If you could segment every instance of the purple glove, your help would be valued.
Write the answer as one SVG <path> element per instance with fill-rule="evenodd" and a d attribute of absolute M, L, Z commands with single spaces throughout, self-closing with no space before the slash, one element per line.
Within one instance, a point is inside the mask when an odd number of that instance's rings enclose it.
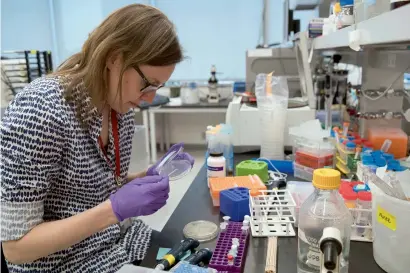
<path fill-rule="evenodd" d="M 146 173 L 147 177 L 148 176 L 158 175 L 158 173 L 156 170 L 156 169 L 158 165 L 162 160 L 164 158 L 170 153 L 173 151 L 177 151 L 182 147 L 185 145 L 182 143 L 177 143 L 179 144 L 174 144 L 160 160 L 156 162 L 153 166 L 149 167 Z M 191 167 L 193 166 L 195 161 L 193 157 L 189 154 L 184 152 L 175 157 L 175 159 L 184 160 L 186 160 L 190 162 L 191 163 Z"/>
<path fill-rule="evenodd" d="M 153 214 L 165 205 L 169 195 L 168 196 L 170 190 L 168 177 L 158 176 L 148 176 L 141 178 L 137 178 L 124 185 L 109 197 L 111 202 L 113 211 L 119 221 L 132 217 L 143 216 Z"/>

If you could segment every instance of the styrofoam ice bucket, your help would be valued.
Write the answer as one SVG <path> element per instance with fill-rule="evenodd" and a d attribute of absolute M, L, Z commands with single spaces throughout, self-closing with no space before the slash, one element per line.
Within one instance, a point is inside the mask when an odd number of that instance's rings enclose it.
<path fill-rule="evenodd" d="M 373 244 L 373 251 L 374 259 L 381 268 L 390 273 L 398 273 L 409 272 L 410 268 L 410 246 L 408 242 L 410 242 L 410 201 L 401 200 L 387 195 L 370 181 L 369 184 L 372 194 L 372 208 L 373 212 L 372 219 L 374 239 Z"/>

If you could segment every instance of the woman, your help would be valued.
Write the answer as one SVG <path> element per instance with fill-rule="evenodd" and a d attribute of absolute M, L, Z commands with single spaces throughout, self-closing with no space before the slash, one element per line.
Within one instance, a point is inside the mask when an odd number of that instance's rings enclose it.
<path fill-rule="evenodd" d="M 159 176 L 153 166 L 143 173 L 128 174 L 134 125 L 133 113 L 130 109 L 136 107 L 141 100 L 152 102 L 156 91 L 169 79 L 175 67 L 183 58 L 181 48 L 172 24 L 163 13 L 152 7 L 135 4 L 123 8 L 113 13 L 92 32 L 83 46 L 81 52 L 70 57 L 55 74 L 32 82 L 11 103 L 2 121 L 1 130 L 1 170 L 2 184 L 1 239 L 10 272 L 115 272 L 125 264 L 142 260 L 150 243 L 151 231 L 141 220 L 129 220 L 134 217 L 152 214 L 165 205 L 169 191 L 169 178 Z M 192 156 L 182 154 L 185 158 L 193 162 Z M 179 149 L 180 144 L 170 149 Z"/>

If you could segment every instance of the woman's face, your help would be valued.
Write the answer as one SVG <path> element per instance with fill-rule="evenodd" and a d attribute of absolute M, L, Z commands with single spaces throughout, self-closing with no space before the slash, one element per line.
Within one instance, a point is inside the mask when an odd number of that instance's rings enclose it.
<path fill-rule="evenodd" d="M 121 85 L 122 95 L 122 101 L 118 91 L 118 83 L 120 80 L 120 74 L 123 63 L 121 57 L 114 58 L 107 63 L 108 71 L 108 83 L 109 87 L 108 100 L 110 107 L 119 113 L 125 114 L 132 108 L 136 108 L 139 104 L 141 100 L 151 103 L 155 96 L 156 88 L 148 85 L 159 86 L 165 83 L 170 77 L 175 69 L 175 65 L 161 66 L 142 65 L 137 68 L 128 68 L 124 72 Z M 144 87 L 148 87 L 143 90 L 141 91 Z M 138 74 L 138 68 L 140 70 Z M 145 82 L 143 78 L 143 77 L 145 77 Z"/>

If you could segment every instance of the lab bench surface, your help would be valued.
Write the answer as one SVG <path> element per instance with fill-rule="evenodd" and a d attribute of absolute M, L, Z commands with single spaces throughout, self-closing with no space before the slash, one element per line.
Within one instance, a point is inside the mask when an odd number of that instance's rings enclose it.
<path fill-rule="evenodd" d="M 223 221 L 219 211 L 219 207 L 213 207 L 212 202 L 207 185 L 206 172 L 205 166 L 203 166 L 176 209 L 165 226 L 160 235 L 161 240 L 155 240 L 149 250 L 146 257 L 143 262 L 142 266 L 153 268 L 156 264 L 156 257 L 159 247 L 166 247 L 170 248 L 181 241 L 184 238 L 182 230 L 187 223 L 198 220 L 207 220 L 216 223 L 219 227 L 219 223 Z M 349 273 L 360 273 L 364 272 L 381 273 L 385 272 L 374 261 L 371 243 L 357 242 L 351 240 L 350 250 Z M 297 271 L 297 237 L 283 237 L 278 239 L 277 273 L 292 273 Z M 251 237 L 245 264 L 244 273 L 256 273 L 265 272 L 266 253 L 268 245 L 268 238 L 255 238 Z M 235 154 L 235 162 L 237 163 L 246 159 L 258 157 L 260 155 L 252 154 Z M 216 244 L 216 240 L 200 244 L 200 248 L 207 248 L 214 249 Z M 288 181 L 293 180 L 289 176 Z M 177 181 L 171 183 L 178 183 Z"/>
<path fill-rule="evenodd" d="M 168 103 L 161 106 L 163 108 L 227 108 L 231 100 L 226 99 L 222 100 L 221 100 L 217 103 L 210 103 L 206 101 L 200 100 L 200 102 L 196 104 L 184 104 L 179 100 L 175 100 L 174 102 L 172 98 L 171 101 Z"/>

